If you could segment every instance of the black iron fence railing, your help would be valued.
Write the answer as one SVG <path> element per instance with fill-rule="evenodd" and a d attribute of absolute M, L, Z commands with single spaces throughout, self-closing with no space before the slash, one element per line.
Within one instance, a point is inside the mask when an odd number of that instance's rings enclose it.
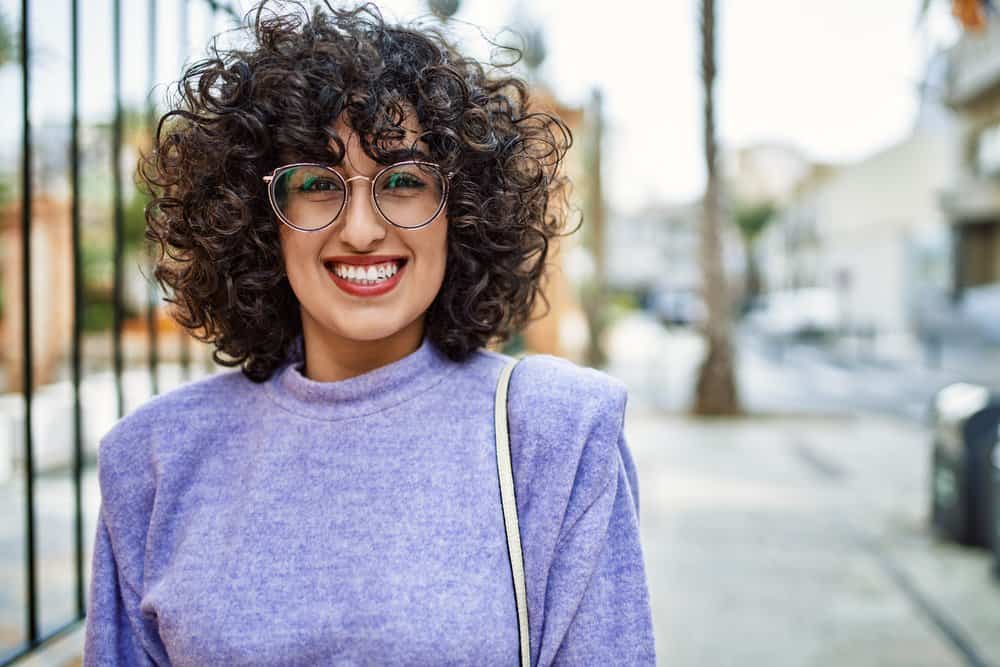
<path fill-rule="evenodd" d="M 7 268 L 17 265 L 17 272 L 0 274 L 0 331 L 6 332 L 0 342 L 0 357 L 9 361 L 0 377 L 0 398 L 20 395 L 24 401 L 8 420 L 2 411 L 15 404 L 7 400 L 0 408 L 0 455 L 15 461 L 7 478 L 0 474 L 0 498 L 9 513 L 1 523 L 15 526 L 18 505 L 23 506 L 23 530 L 1 534 L 0 589 L 19 579 L 21 593 L 6 591 L 0 599 L 0 667 L 17 662 L 78 627 L 85 617 L 87 554 L 83 479 L 93 473 L 94 455 L 83 446 L 88 418 L 82 388 L 95 364 L 87 361 L 88 331 L 110 329 L 110 372 L 116 418 L 126 413 L 124 329 L 126 325 L 126 236 L 134 236 L 135 206 L 125 195 L 131 186 L 125 135 L 148 134 L 159 114 L 153 92 L 159 72 L 172 71 L 175 79 L 183 62 L 193 55 L 189 45 L 241 20 L 232 4 L 208 0 L 125 2 L 121 0 L 20 0 L 19 9 L 0 7 L 0 86 L 20 85 L 3 92 L 9 101 L 20 93 L 20 170 L 0 185 L 0 206 L 5 223 L 0 226 L 0 257 Z M 60 379 L 58 371 L 38 379 L 39 355 L 48 356 L 50 346 L 40 345 L 39 316 L 32 304 L 55 290 L 53 284 L 35 284 L 41 268 L 36 244 L 42 224 L 58 231 L 61 219 L 69 229 L 66 253 L 70 261 L 71 307 L 65 319 L 71 323 L 69 346 L 62 342 L 63 382 L 72 389 L 66 398 L 69 452 L 62 467 L 41 463 L 36 441 L 43 425 L 35 414 L 36 388 Z M 71 556 L 54 575 L 51 563 L 40 563 L 39 535 L 51 513 L 38 511 L 39 481 L 63 473 L 70 491 L 59 499 L 68 522 L 43 532 L 62 533 Z M 158 289 L 147 270 L 145 312 L 131 318 L 145 326 L 146 358 L 140 367 L 147 369 L 151 394 L 159 393 L 162 344 Z M 70 81 L 68 119 L 53 121 L 49 105 L 52 71 L 61 61 L 41 39 L 64 24 L 52 16 L 68 16 L 65 63 Z M 95 263 L 87 242 L 95 227 L 111 237 L 110 319 L 94 300 L 87 280 Z M 81 105 L 83 92 L 99 88 L 109 78 L 111 90 L 110 120 L 89 122 Z M 144 51 L 143 90 L 148 91 L 138 108 L 124 100 L 125 69 L 134 72 L 135 53 Z M 183 379 L 189 377 L 192 340 L 178 331 L 174 354 Z M 108 153 L 103 177 L 95 177 L 84 163 L 87 151 L 106 141 L 101 151 Z M 54 596 L 62 598 L 63 617 L 41 622 L 41 604 Z M 44 262 L 59 265 L 58 243 L 47 242 Z M 50 188 L 53 172 L 66 181 L 65 191 L 53 194 Z M 92 34 L 107 34 L 111 45 L 84 41 Z M 81 66 L 84 60 L 104 59 L 105 66 Z M 14 156 L 17 129 L 6 139 Z M 171 63 L 165 63 L 169 48 L 176 49 Z M 110 200 L 97 207 L 93 202 L 106 196 Z M 55 583 L 41 591 L 42 579 Z M 136 18 L 138 9 L 144 9 L 144 21 Z"/>

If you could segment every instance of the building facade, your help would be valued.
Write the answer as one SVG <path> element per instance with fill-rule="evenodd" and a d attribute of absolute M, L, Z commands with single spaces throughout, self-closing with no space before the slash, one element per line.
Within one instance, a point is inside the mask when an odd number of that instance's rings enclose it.
<path fill-rule="evenodd" d="M 997 323 L 1000 304 L 1000 17 L 993 15 L 983 31 L 965 33 L 948 53 L 947 68 L 943 89 L 945 103 L 953 112 L 958 124 L 959 173 L 940 197 L 941 208 L 950 225 L 955 260 L 951 277 L 954 300 L 971 325 L 992 340 L 1000 340 L 1000 327 Z"/>
<path fill-rule="evenodd" d="M 918 117 L 910 134 L 902 140 L 856 162 L 833 165 L 814 165 L 795 187 L 775 223 L 767 231 L 760 245 L 770 290 L 825 289 L 835 293 L 841 333 L 864 332 L 877 338 L 880 356 L 910 359 L 919 354 L 922 341 L 939 333 L 943 323 L 955 320 L 955 308 L 952 298 L 956 284 L 953 276 L 966 261 L 956 255 L 950 217 L 939 205 L 962 171 L 959 128 L 951 112 L 941 104 L 940 93 L 944 80 L 946 59 L 940 56 L 931 62 Z"/>

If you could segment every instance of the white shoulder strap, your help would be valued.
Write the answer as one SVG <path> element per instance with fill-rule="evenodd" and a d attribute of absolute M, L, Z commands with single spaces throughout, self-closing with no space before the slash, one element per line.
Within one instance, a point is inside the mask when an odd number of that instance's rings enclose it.
<path fill-rule="evenodd" d="M 530 653 L 525 581 L 512 469 L 507 416 L 507 395 L 510 378 L 514 368 L 521 359 L 515 359 L 503 368 L 499 378 L 495 402 L 495 420 L 496 450 L 503 514 L 514 586 L 515 599 L 517 607 L 521 663 L 522 667 L 530 667 Z"/>

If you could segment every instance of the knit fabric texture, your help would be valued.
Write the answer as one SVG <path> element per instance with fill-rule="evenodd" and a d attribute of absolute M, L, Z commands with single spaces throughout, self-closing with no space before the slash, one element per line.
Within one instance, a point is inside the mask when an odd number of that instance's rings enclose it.
<path fill-rule="evenodd" d="M 98 464 L 101 500 L 92 564 L 83 665 L 519 665 L 519 643 L 514 589 L 504 528 L 494 440 L 494 396 L 500 371 L 512 357 L 480 348 L 462 363 L 451 361 L 426 337 L 416 351 L 388 365 L 339 382 L 315 382 L 304 375 L 301 338 L 283 366 L 264 383 L 252 382 L 236 370 L 216 374 L 157 396 L 117 422 L 100 442 Z M 639 492 L 635 466 L 622 429 L 627 393 L 620 380 L 551 355 L 528 355 L 511 376 L 508 410 L 512 461 L 526 581 L 532 665 L 653 665 L 655 661 L 651 611 L 638 523 Z"/>

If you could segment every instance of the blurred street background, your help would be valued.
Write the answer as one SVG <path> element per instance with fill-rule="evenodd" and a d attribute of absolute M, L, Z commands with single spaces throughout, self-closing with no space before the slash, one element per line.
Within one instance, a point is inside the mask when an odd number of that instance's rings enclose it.
<path fill-rule="evenodd" d="M 564 170 L 574 183 L 569 216 L 583 226 L 551 252 L 550 309 L 504 350 L 559 355 L 620 377 L 630 388 L 625 432 L 639 470 L 640 524 L 661 665 L 877 666 L 1000 665 L 1000 118 L 1000 3 L 977 0 L 673 0 L 617 6 L 549 0 L 383 0 L 385 18 L 442 27 L 471 55 L 499 66 L 521 50 L 515 70 L 529 81 L 534 107 L 560 114 L 575 134 Z M 234 27 L 252 3 L 207 0 L 0 0 L 0 85 L 9 109 L 0 120 L 0 664 L 77 665 L 98 495 L 94 468 L 98 441 L 116 420 L 156 394 L 217 371 L 209 347 L 180 331 L 150 274 L 142 237 L 144 197 L 133 185 L 135 164 L 184 64 L 204 56 L 209 37 L 221 32 L 220 47 L 241 41 Z"/>

